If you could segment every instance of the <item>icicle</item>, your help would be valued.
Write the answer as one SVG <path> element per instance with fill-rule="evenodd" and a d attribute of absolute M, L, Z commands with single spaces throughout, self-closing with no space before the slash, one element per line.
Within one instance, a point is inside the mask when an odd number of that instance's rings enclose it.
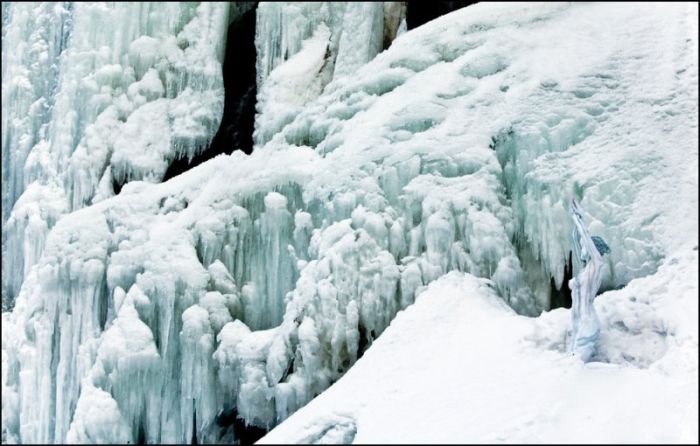
<path fill-rule="evenodd" d="M 157 182 L 162 179 L 169 164 L 179 156 L 191 158 L 205 148 L 217 130 L 223 109 L 223 84 L 220 70 L 229 4 L 203 5 L 146 3 L 138 4 L 57 4 L 48 2 L 37 5 L 23 4 L 9 5 L 4 9 L 7 29 L 3 28 L 3 44 L 15 50 L 3 52 L 3 101 L 9 113 L 3 112 L 3 229 L 10 218 L 10 211 L 16 202 L 34 200 L 48 230 L 56 221 L 56 217 L 45 218 L 48 213 L 75 210 L 113 194 L 108 179 L 120 184 L 133 179 Z M 38 258 L 43 244 L 33 244 L 37 253 L 25 256 L 19 247 L 35 235 L 15 229 L 3 242 L 3 253 L 17 259 L 16 264 L 30 268 Z M 8 306 L 12 304 L 24 275 L 18 274 L 21 266 L 3 276 L 3 303 Z M 65 204 L 44 206 L 46 201 L 28 190 L 35 181 L 52 197 L 61 197 Z"/>

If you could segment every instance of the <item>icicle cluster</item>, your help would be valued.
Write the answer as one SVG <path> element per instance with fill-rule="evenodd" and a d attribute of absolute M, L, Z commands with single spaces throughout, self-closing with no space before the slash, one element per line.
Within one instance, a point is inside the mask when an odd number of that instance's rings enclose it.
<path fill-rule="evenodd" d="M 3 4 L 3 118 L 2 122 L 3 234 L 3 305 L 11 306 L 28 269 L 36 262 L 43 249 L 45 236 L 60 215 L 114 195 L 113 184 L 119 185 L 132 180 L 160 181 L 171 161 L 180 157 L 192 157 L 207 146 L 217 129 L 223 110 L 223 86 L 221 71 L 228 12 L 228 4 L 148 3 L 94 4 L 41 2 Z"/>
<path fill-rule="evenodd" d="M 386 48 L 397 35 L 400 23 L 405 20 L 405 5 L 401 2 L 302 2 L 294 3 L 273 2 L 260 4 L 257 10 L 256 37 L 257 98 L 255 132 L 255 146 L 262 146 L 276 133 L 293 120 L 307 103 L 319 96 L 324 87 L 332 80 L 351 74 Z"/>

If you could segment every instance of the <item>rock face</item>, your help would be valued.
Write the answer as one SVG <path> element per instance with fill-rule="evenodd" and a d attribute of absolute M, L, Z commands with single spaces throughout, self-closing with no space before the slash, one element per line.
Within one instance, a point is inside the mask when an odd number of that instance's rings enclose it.
<path fill-rule="evenodd" d="M 412 1 L 405 2 L 406 8 L 406 19 L 407 29 L 414 29 L 424 24 L 441 16 L 478 2 L 464 1 L 434 1 L 430 2 Z"/>

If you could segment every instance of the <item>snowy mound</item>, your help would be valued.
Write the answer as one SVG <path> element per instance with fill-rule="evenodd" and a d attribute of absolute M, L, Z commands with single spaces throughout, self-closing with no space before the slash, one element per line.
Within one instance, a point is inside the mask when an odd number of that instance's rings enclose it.
<path fill-rule="evenodd" d="M 544 321 L 518 316 L 501 301 L 488 282 L 468 274 L 450 273 L 430 285 L 413 306 L 400 313 L 380 338 L 342 379 L 263 438 L 259 444 L 299 443 L 303 444 L 478 443 L 694 443 L 698 439 L 697 320 L 697 288 L 698 250 L 687 250 L 678 258 L 661 267 L 656 276 L 632 281 L 625 290 L 609 292 L 597 297 L 597 305 L 604 314 L 617 312 L 620 321 L 610 325 L 602 344 L 624 355 L 631 346 L 653 345 L 648 339 L 625 339 L 618 330 L 652 330 L 653 323 L 668 324 L 666 340 L 669 351 L 647 370 L 593 362 L 585 365 L 571 356 L 544 351 L 535 343 L 529 342 Z M 569 312 L 559 311 L 551 318 L 559 321 L 555 335 L 564 335 Z M 614 338 L 631 342 L 614 344 Z"/>
<path fill-rule="evenodd" d="M 281 129 L 251 155 L 220 156 L 160 185 L 133 180 L 117 195 L 62 217 L 48 235 L 40 261 L 28 271 L 13 312 L 3 314 L 3 436 L 21 442 L 103 441 L 218 442 L 236 439 L 225 420 L 237 415 L 251 425 L 271 429 L 339 379 L 360 357 L 372 367 L 392 367 L 371 344 L 429 283 L 454 270 L 482 279 L 445 278 L 451 297 L 441 312 L 446 325 L 424 342 L 431 350 L 448 326 L 476 324 L 493 337 L 466 326 L 465 367 L 477 370 L 471 385 L 478 387 L 482 371 L 493 385 L 525 383 L 499 373 L 503 353 L 527 345 L 523 366 L 568 386 L 567 371 L 590 381 L 593 391 L 603 394 L 596 376 L 635 377 L 653 393 L 675 378 L 697 392 L 697 333 L 690 316 L 697 316 L 697 276 L 682 275 L 695 270 L 698 226 L 697 5 L 517 5 L 474 5 L 400 36 L 388 49 L 350 75 L 339 73 L 314 100 L 296 85 L 270 83 L 269 95 L 304 107 L 290 123 L 286 109 L 269 122 Z M 556 310 L 533 320 L 515 314 L 535 316 L 550 308 L 550 281 L 561 287 L 570 248 L 570 226 L 566 205 L 572 196 L 579 197 L 591 229 L 610 245 L 604 288 L 629 299 L 627 304 L 606 297 L 602 340 L 608 347 L 600 359 L 616 364 L 613 369 L 590 370 L 562 359 L 567 310 Z M 309 441 L 347 440 L 362 434 L 366 421 L 357 411 L 337 414 L 330 426 L 319 426 Z M 304 67 L 278 66 L 311 81 L 327 31 L 320 23 L 298 53 Z M 487 307 L 480 319 L 467 315 L 469 304 L 451 314 L 461 286 Z M 534 417 L 549 394 L 530 392 L 532 413 L 521 414 L 512 429 L 531 427 L 521 416 Z M 664 285 L 647 295 L 631 294 L 641 279 Z M 434 315 L 423 305 L 410 311 L 417 323 Z M 674 284 L 669 274 L 688 286 L 672 304 Z M 644 303 L 670 311 L 653 315 L 637 311 Z M 527 432 L 502 431 L 503 438 L 527 438 Z M 489 368 L 477 368 L 468 355 L 482 356 Z M 407 335 L 399 322 L 390 341 Z M 672 431 L 676 425 L 667 415 L 659 419 Z M 696 405 L 681 405 L 690 420 Z M 455 408 L 470 395 L 453 395 Z M 502 339 L 497 328 L 514 325 Z M 290 423 L 289 437 L 302 441 Z M 491 402 L 487 392 L 474 402 Z M 692 427 L 678 438 L 698 433 Z M 558 357 L 564 365 L 548 367 Z"/>

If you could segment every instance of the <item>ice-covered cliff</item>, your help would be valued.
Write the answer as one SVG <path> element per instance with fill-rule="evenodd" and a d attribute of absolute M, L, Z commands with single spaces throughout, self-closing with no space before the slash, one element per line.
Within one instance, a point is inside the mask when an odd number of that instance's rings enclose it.
<path fill-rule="evenodd" d="M 339 379 L 428 284 L 452 271 L 466 274 L 465 289 L 478 282 L 521 315 L 494 316 L 494 323 L 541 326 L 528 338 L 533 371 L 560 351 L 563 308 L 531 319 L 551 307 L 551 297 L 564 281 L 570 248 L 567 204 L 572 195 L 580 198 L 592 230 L 610 243 L 604 290 L 621 288 L 674 259 L 685 268 L 697 259 L 697 214 L 697 5 L 509 4 L 472 6 L 401 34 L 402 5 L 321 5 L 259 5 L 257 10 L 258 92 L 255 151 L 248 157 L 238 152 L 217 157 L 161 184 L 163 170 L 185 147 L 194 154 L 211 138 L 221 113 L 220 55 L 228 5 L 169 6 L 79 6 L 49 10 L 73 30 L 58 61 L 83 67 L 75 71 L 59 68 L 54 104 L 46 119 L 46 136 L 18 117 L 7 121 L 18 141 L 37 139 L 29 153 L 55 167 L 35 186 L 12 188 L 7 247 L 2 253 L 18 296 L 12 313 L 3 313 L 2 354 L 3 439 L 8 442 L 227 442 L 240 440 L 245 430 L 231 421 L 238 418 L 263 431 L 274 427 Z M 597 358 L 620 367 L 658 365 L 673 381 L 697 372 L 697 330 L 686 316 L 637 317 L 640 302 L 615 307 L 601 336 L 614 346 Z M 3 63 L 11 31 L 26 38 L 16 17 L 26 6 L 3 4 Z M 121 50 L 79 49 L 100 40 L 78 25 L 108 22 L 103 38 L 124 42 Z M 17 90 L 26 105 L 45 97 L 46 89 Z M 697 279 L 677 302 L 697 314 L 697 305 L 686 295 L 697 290 Z M 670 306 L 671 292 L 654 292 L 654 305 Z M 3 70 L 3 158 L 5 154 L 5 85 L 10 79 Z M 108 197 L 112 181 L 126 181 L 118 195 Z M 68 87 L 87 92 L 88 98 L 60 94 Z M 58 34 L 56 20 L 46 20 L 48 36 Z M 472 323 L 471 319 L 445 318 L 445 324 Z M 386 50 L 386 32 L 400 34 Z M 454 273 L 442 282 L 461 287 Z M 342 429 L 331 431 L 331 438 L 346 438 Z M 125 14 L 121 25 L 108 14 Z M 83 53 L 98 55 L 81 65 Z M 346 30 L 366 31 L 365 40 Z M 620 320 L 629 330 L 612 331 Z M 35 67 L 30 61 L 8 66 Z"/>
<path fill-rule="evenodd" d="M 257 55 L 257 80 L 258 94 L 255 137 L 255 144 L 259 146 L 264 144 L 294 118 L 308 102 L 316 98 L 330 81 L 354 73 L 356 69 L 369 61 L 390 44 L 399 32 L 402 23 L 405 30 L 406 2 L 271 2 L 260 4 L 257 11 L 256 45 Z"/>
<path fill-rule="evenodd" d="M 192 157 L 206 147 L 218 126 L 223 106 L 221 67 L 228 13 L 228 4 L 152 3 L 121 3 L 115 4 L 58 2 L 30 3 L 3 3 L 2 144 L 3 188 L 3 306 L 10 306 L 30 268 L 39 260 L 48 231 L 60 216 L 114 195 L 114 188 L 132 180 L 160 181 L 171 161 L 179 157 Z"/>
<path fill-rule="evenodd" d="M 405 67 L 425 70 L 376 100 L 375 107 L 360 107 L 355 116 L 362 124 L 318 123 L 349 93 L 341 87 L 335 98 L 322 97 L 316 110 L 282 132 L 287 141 L 301 133 L 318 147 L 339 158 L 317 184 L 330 183 L 349 162 L 349 146 L 372 157 L 377 146 L 357 142 L 369 139 L 364 129 L 391 149 L 376 155 L 379 159 L 396 157 L 396 129 L 390 123 L 413 124 L 405 134 L 409 144 L 418 138 L 416 128 L 431 136 L 414 144 L 424 151 L 420 174 L 400 191 L 405 201 L 417 181 L 428 196 L 450 181 L 468 186 L 463 192 L 449 191 L 440 197 L 451 208 L 475 187 L 450 159 L 433 179 L 425 173 L 428 162 L 456 135 L 462 154 L 476 156 L 478 147 L 491 147 L 501 169 L 497 174 L 515 227 L 511 233 L 524 273 L 513 282 L 530 284 L 534 301 L 547 305 L 549 278 L 561 284 L 569 246 L 566 197 L 583 196 L 590 229 L 611 242 L 604 292 L 595 299 L 602 325 L 601 342 L 593 363 L 583 364 L 565 353 L 571 312 L 561 307 L 529 319 L 502 304 L 498 270 L 485 282 L 474 269 L 450 273 L 433 282 L 412 307 L 399 314 L 381 337 L 340 381 L 269 433 L 259 443 L 445 443 L 698 442 L 698 67 L 698 5 L 594 5 L 566 7 L 476 5 L 438 20 L 398 39 L 389 51 L 367 66 L 365 82 Z M 444 64 L 435 63 L 430 50 L 468 48 Z M 432 90 L 428 100 L 421 101 L 421 92 Z"/>
<path fill-rule="evenodd" d="M 181 3 L 74 4 L 64 3 L 3 3 L 3 308 L 11 308 L 26 277 L 45 252 L 47 234 L 61 217 L 120 193 L 125 183 L 160 182 L 178 158 L 191 159 L 203 151 L 216 133 L 225 103 L 221 73 L 227 25 L 254 6 L 251 2 L 238 4 L 217 3 L 211 4 Z M 96 361 L 94 345 L 107 339 L 102 330 L 111 325 L 115 309 L 96 301 L 92 317 L 77 313 L 80 327 L 70 334 L 58 314 L 71 315 L 80 299 L 60 291 L 64 298 L 46 300 L 58 313 L 48 315 L 50 329 L 63 338 L 62 345 L 46 344 L 50 364 L 46 374 L 35 371 L 41 401 L 31 403 L 10 392 L 3 400 L 3 438 L 12 441 L 64 441 L 74 413 L 80 414 L 84 406 L 76 406 L 79 395 L 101 395 L 83 388 L 81 381 L 86 371 L 79 368 Z M 293 55 L 308 36 L 303 34 L 318 27 L 329 29 L 335 48 L 329 67 L 337 60 L 347 71 L 367 61 L 394 37 L 405 10 L 401 3 L 343 4 L 261 5 L 255 44 L 279 53 L 270 55 L 270 70 Z M 281 320 L 281 289 L 290 288 L 291 268 L 281 264 L 279 284 L 270 278 L 257 294 L 276 310 L 249 315 L 248 323 L 255 328 Z M 157 438 L 179 441 L 192 438 L 188 407 L 181 412 L 189 421 L 175 424 L 167 412 L 161 418 L 169 425 L 145 432 L 143 416 L 136 407 L 128 439 Z M 10 336 L 3 339 L 3 387 L 18 392 L 33 384 L 19 382 L 17 365 L 25 362 Z M 372 50 L 354 52 L 351 41 L 356 26 L 364 26 L 366 9 L 373 11 L 366 37 L 361 33 L 356 44 L 372 46 Z M 262 278 L 280 255 L 261 256 L 250 269 Z M 89 295 L 93 279 L 78 285 L 76 262 L 67 280 Z M 107 248 L 105 260 L 112 254 L 111 242 L 97 231 L 93 249 Z M 227 284 L 228 274 L 219 262 L 222 291 L 238 291 Z M 284 214 L 268 213 L 268 226 L 284 224 Z M 115 290 L 94 289 L 94 297 L 99 301 Z M 211 423 L 214 416 L 205 411 L 199 423 Z M 297 9 L 301 7 L 305 22 L 300 30 Z M 285 252 L 284 238 L 274 241 Z M 114 431 L 114 439 L 127 439 Z M 328 12 L 329 8 L 336 10 L 332 19 Z M 268 75 L 261 71 L 260 82 Z"/>

